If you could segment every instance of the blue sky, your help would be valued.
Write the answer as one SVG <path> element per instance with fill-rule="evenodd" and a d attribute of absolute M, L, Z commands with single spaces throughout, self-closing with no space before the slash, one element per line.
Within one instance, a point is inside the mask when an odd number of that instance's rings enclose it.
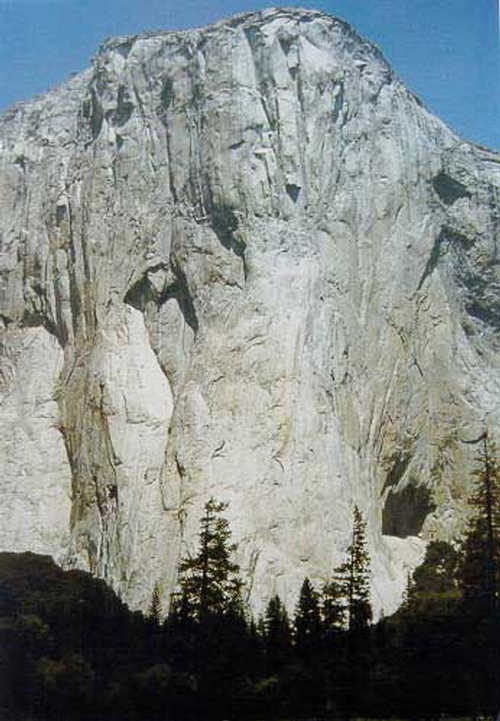
<path fill-rule="evenodd" d="M 106 37 L 119 34 L 131 34 L 144 30 L 178 28 L 203 25 L 238 12 L 275 6 L 299 5 L 303 7 L 320 9 L 347 20 L 363 35 L 377 44 L 408 87 L 418 94 L 427 107 L 463 137 L 500 150 L 500 61 L 498 27 L 498 0 L 323 0 L 288 2 L 253 0 L 76 0 L 0 0 L 0 112 L 16 101 L 28 98 L 64 80 L 71 72 L 84 69 L 101 41 Z"/>

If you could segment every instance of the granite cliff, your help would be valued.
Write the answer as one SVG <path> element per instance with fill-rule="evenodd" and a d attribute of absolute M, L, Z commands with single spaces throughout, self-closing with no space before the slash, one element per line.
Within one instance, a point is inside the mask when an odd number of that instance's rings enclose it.
<path fill-rule="evenodd" d="M 237 17 L 203 29 L 116 38 L 103 43 L 89 69 L 41 97 L 14 107 L 0 118 L 0 548 L 51 554 L 62 566 L 84 568 L 107 580 L 132 607 L 145 607 L 158 580 L 166 594 L 173 586 L 179 556 L 195 547 L 201 506 L 210 495 L 225 501 L 251 603 L 258 608 L 275 591 L 291 605 L 305 574 L 318 584 L 340 560 L 349 540 L 353 504 L 357 502 L 368 522 L 375 606 L 390 611 L 398 605 L 408 572 L 422 559 L 426 539 L 456 537 L 463 527 L 473 447 L 460 442 L 500 428 L 500 280 L 499 241 L 500 155 L 462 141 L 427 111 L 399 81 L 378 50 L 342 22 L 318 12 L 277 9 Z"/>

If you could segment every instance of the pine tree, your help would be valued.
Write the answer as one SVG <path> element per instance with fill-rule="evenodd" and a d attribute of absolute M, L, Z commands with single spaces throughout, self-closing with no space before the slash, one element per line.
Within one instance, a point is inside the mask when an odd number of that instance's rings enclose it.
<path fill-rule="evenodd" d="M 241 591 L 243 584 L 239 576 L 239 566 L 230 559 L 236 548 L 235 544 L 230 543 L 231 532 L 228 521 L 219 515 L 229 506 L 212 498 L 205 504 L 203 516 L 200 520 L 199 549 L 195 557 L 183 560 L 179 566 L 179 584 L 180 590 L 174 602 L 174 608 L 179 615 L 188 616 L 201 622 L 209 615 L 222 615 L 230 613 L 241 614 Z"/>
<path fill-rule="evenodd" d="M 343 595 L 342 584 L 333 579 L 323 586 L 321 597 L 321 610 L 323 627 L 326 635 L 328 636 L 336 633 L 343 629 L 345 625 L 346 609 L 343 599 Z"/>
<path fill-rule="evenodd" d="M 289 659 L 291 655 L 292 645 L 292 636 L 289 619 L 286 609 L 278 595 L 274 595 L 270 600 L 266 609 L 264 621 L 265 633 L 265 641 L 267 664 L 267 669 L 269 673 L 275 673 L 279 671 Z"/>
<path fill-rule="evenodd" d="M 406 582 L 405 589 L 403 593 L 401 606 L 400 608 L 401 612 L 410 613 L 414 607 L 415 603 L 415 583 L 412 572 L 407 572 L 407 577 Z"/>
<path fill-rule="evenodd" d="M 477 459 L 478 465 L 474 472 L 475 482 L 471 502 L 475 511 L 462 547 L 463 555 L 458 576 L 459 583 L 463 596 L 464 637 L 471 668 L 476 670 L 473 680 L 474 696 L 476 708 L 489 709 L 490 713 L 496 712 L 500 703 L 500 611 L 499 605 L 500 577 L 500 467 L 496 446 L 484 433 L 481 451 Z"/>
<path fill-rule="evenodd" d="M 355 506 L 353 516 L 352 541 L 347 550 L 347 560 L 334 571 L 334 578 L 340 586 L 345 603 L 348 627 L 350 631 L 366 628 L 372 620 L 372 611 L 370 601 L 370 560 L 366 545 L 366 524 L 358 507 Z"/>
<path fill-rule="evenodd" d="M 463 558 L 459 578 L 465 602 L 490 616 L 494 615 L 498 609 L 500 572 L 500 468 L 496 446 L 484 434 L 481 452 L 477 459 L 478 466 L 474 473 L 475 485 L 471 500 L 475 512 L 463 545 Z"/>
<path fill-rule="evenodd" d="M 161 599 L 160 588 L 158 582 L 156 582 L 153 588 L 150 606 L 148 611 L 147 618 L 150 622 L 156 625 L 159 625 L 161 618 Z"/>
<path fill-rule="evenodd" d="M 302 585 L 297 605 L 294 619 L 296 660 L 289 696 L 292 702 L 292 707 L 304 716 L 315 717 L 321 713 L 325 707 L 328 678 L 325 649 L 323 641 L 323 631 L 319 593 L 314 588 L 306 576 Z"/>
<path fill-rule="evenodd" d="M 306 576 L 302 585 L 298 603 L 294 620 L 295 632 L 295 639 L 297 650 L 303 655 L 307 655 L 316 650 L 319 644 L 321 633 L 321 621 L 319 596 Z"/>
<path fill-rule="evenodd" d="M 339 711 L 347 718 L 356 713 L 364 715 L 367 709 L 367 704 L 370 694 L 370 647 L 369 626 L 372 616 L 370 601 L 370 561 L 366 546 L 366 524 L 358 507 L 356 505 L 353 512 L 353 522 L 351 543 L 347 550 L 347 558 L 334 572 L 334 579 L 339 585 L 347 623 L 347 631 L 344 644 L 340 646 L 334 678 L 334 683 Z"/>

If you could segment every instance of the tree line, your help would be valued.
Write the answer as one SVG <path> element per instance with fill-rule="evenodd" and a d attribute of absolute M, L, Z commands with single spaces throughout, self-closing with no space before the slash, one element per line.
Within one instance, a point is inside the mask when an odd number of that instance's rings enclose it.
<path fill-rule="evenodd" d="M 500 470 L 496 447 L 484 437 L 475 473 L 471 520 L 461 545 L 430 542 L 422 565 L 409 577 L 403 605 L 394 615 L 373 622 L 370 598 L 370 562 L 366 541 L 366 523 L 358 507 L 354 508 L 350 543 L 343 562 L 333 569 L 330 579 L 318 588 L 306 577 L 291 617 L 278 594 L 270 598 L 261 617 L 253 619 L 245 605 L 244 585 L 236 562 L 229 524 L 224 516 L 227 506 L 212 497 L 203 508 L 196 554 L 180 562 L 178 588 L 170 599 L 163 599 L 156 585 L 147 615 L 131 612 L 104 583 L 80 571 L 63 572 L 49 558 L 28 554 L 0 554 L 0 715 L 10 721 L 37 719 L 116 719 L 121 721 L 225 719 L 332 719 L 369 718 L 432 719 L 496 714 L 500 705 L 500 625 L 499 592 L 500 570 Z M 168 614 L 163 619 L 163 605 L 168 604 Z"/>

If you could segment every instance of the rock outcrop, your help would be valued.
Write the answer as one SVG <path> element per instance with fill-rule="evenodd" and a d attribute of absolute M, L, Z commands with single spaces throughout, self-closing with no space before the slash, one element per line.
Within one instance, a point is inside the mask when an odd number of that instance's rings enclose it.
<path fill-rule="evenodd" d="M 276 591 L 292 606 L 304 575 L 319 584 L 341 559 L 349 540 L 354 502 L 368 519 L 375 607 L 391 611 L 399 602 L 408 571 L 422 559 L 426 538 L 456 538 L 467 514 L 466 499 L 474 448 L 460 441 L 500 428 L 500 299 L 499 220 L 500 156 L 457 138 L 400 83 L 378 50 L 342 22 L 318 12 L 278 9 L 240 16 L 204 29 L 116 38 L 103 44 L 89 69 L 44 96 L 15 107 L 0 118 L 0 455 L 1 461 L 0 548 L 52 554 L 63 566 L 87 569 L 107 580 L 132 607 L 146 607 L 156 582 L 171 591 L 179 558 L 196 545 L 201 506 L 210 495 L 230 503 L 228 513 L 251 603 L 258 608 Z"/>

